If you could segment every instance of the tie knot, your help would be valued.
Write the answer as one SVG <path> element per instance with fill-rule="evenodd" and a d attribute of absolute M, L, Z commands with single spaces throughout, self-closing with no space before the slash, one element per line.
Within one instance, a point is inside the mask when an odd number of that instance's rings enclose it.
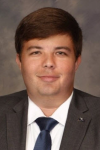
<path fill-rule="evenodd" d="M 37 118 L 35 121 L 38 125 L 41 131 L 44 130 L 48 130 L 49 132 L 53 129 L 56 124 L 58 124 L 58 122 L 52 118 L 46 117 L 39 117 L 41 118 Z"/>

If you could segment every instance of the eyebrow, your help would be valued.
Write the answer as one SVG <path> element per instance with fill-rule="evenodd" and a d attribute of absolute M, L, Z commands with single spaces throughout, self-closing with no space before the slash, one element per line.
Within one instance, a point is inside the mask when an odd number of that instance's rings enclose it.
<path fill-rule="evenodd" d="M 58 46 L 60 47 L 56 47 L 55 50 L 66 49 L 64 50 L 70 51 L 72 50 L 68 47 L 66 46 Z"/>
<path fill-rule="evenodd" d="M 71 50 L 69 47 L 65 46 L 59 46 L 54 48 L 56 49 L 54 50 L 59 50 L 64 49 L 70 52 Z M 37 49 L 42 50 L 43 48 L 44 47 L 36 46 L 31 46 L 26 49 L 29 51 L 33 49 Z"/>
<path fill-rule="evenodd" d="M 31 46 L 26 49 L 29 51 L 32 49 L 44 49 L 42 47 L 38 46 Z"/>

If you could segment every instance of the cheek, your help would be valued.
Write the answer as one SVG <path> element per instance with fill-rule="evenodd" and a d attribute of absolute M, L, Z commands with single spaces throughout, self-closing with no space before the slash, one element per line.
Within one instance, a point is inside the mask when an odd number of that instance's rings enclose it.
<path fill-rule="evenodd" d="M 22 65 L 21 70 L 23 75 L 26 76 L 32 76 L 37 73 L 40 65 L 39 66 L 38 62 L 28 61 L 24 61 L 24 63 L 22 63 Z"/>
<path fill-rule="evenodd" d="M 72 75 L 74 71 L 75 73 L 75 63 L 69 62 L 66 63 L 65 61 L 61 66 L 60 64 L 60 68 L 63 73 L 67 75 L 67 74 L 71 74 L 72 72 Z"/>

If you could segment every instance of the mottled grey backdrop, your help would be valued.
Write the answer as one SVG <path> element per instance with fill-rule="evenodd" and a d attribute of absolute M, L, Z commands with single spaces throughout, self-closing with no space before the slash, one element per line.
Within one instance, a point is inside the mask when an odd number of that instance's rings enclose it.
<path fill-rule="evenodd" d="M 75 82 L 75 87 L 89 93 L 93 94 L 97 96 L 100 96 L 100 0 L 0 0 L 0 95 L 4 95 L 7 94 L 24 89 L 25 89 L 24 83 L 19 70 L 16 64 L 15 60 L 16 52 L 15 54 L 14 41 L 14 34 L 17 26 L 20 20 L 25 16 L 31 12 L 39 8 L 51 6 L 49 7 L 56 7 L 61 8 L 68 11 L 69 12 L 76 18 L 80 25 L 83 31 L 83 38 L 84 36 L 83 44 L 82 63 L 79 68 L 76 75 Z"/>

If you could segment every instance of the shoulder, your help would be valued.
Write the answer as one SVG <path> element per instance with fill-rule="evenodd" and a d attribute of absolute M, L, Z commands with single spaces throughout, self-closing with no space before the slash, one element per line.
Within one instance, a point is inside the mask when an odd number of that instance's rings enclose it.
<path fill-rule="evenodd" d="M 75 96 L 80 97 L 85 99 L 85 98 L 91 101 L 92 99 L 93 101 L 93 99 L 98 101 L 99 99 L 100 101 L 100 97 L 95 96 L 80 90 L 76 89 L 74 89 L 74 92 Z"/>
<path fill-rule="evenodd" d="M 74 92 L 76 96 L 81 96 L 79 97 L 87 98 L 98 99 L 99 101 L 100 97 L 95 96 L 91 94 L 85 92 L 77 89 L 74 89 Z"/>
<path fill-rule="evenodd" d="M 97 97 L 82 91 L 78 90 L 79 89 L 74 89 L 74 93 L 75 101 L 82 104 L 84 103 L 89 110 L 93 112 L 95 112 L 98 113 L 96 112 L 100 113 L 100 97 Z"/>
<path fill-rule="evenodd" d="M 28 91 L 25 90 L 21 91 L 7 95 L 3 96 L 0 96 L 0 110 L 4 109 L 8 109 L 15 106 L 15 105 L 24 99 L 27 99 L 28 95 L 27 97 L 27 92 Z"/>
<path fill-rule="evenodd" d="M 22 97 L 27 96 L 27 92 L 28 91 L 24 90 L 22 91 L 21 91 L 14 93 L 8 95 L 0 96 L 0 101 L 3 100 L 11 99 L 16 97 L 17 98 L 24 98 Z"/>
<path fill-rule="evenodd" d="M 93 104 L 91 103 L 98 103 L 96 102 L 100 103 L 100 97 L 97 97 L 82 91 L 77 89 L 74 89 L 74 94 L 76 98 L 79 98 L 83 100 L 84 98 L 85 102 Z"/>

